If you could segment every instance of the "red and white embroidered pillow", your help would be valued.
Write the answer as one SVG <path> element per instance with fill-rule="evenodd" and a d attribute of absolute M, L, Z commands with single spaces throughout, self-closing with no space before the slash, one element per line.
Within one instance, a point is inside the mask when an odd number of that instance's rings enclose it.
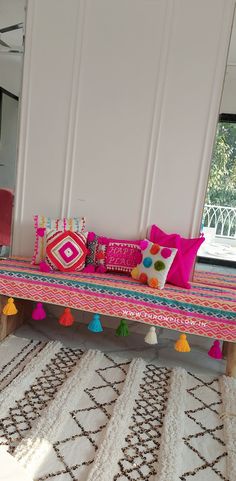
<path fill-rule="evenodd" d="M 82 234 L 77 232 L 67 231 L 63 231 L 51 230 L 47 232 L 46 259 L 46 261 L 52 269 L 63 271 L 78 271 L 84 268 L 86 256 L 88 252 L 86 245 L 87 239 L 87 233 Z"/>

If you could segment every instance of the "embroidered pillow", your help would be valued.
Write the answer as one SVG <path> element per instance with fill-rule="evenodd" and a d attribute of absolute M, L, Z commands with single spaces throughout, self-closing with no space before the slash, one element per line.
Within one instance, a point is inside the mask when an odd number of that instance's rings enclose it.
<path fill-rule="evenodd" d="M 156 225 L 152 225 L 149 238 L 152 242 L 156 242 L 167 247 L 176 248 L 178 249 L 176 256 L 168 274 L 167 278 L 167 282 L 180 287 L 187 288 L 187 289 L 191 288 L 189 281 L 192 271 L 198 250 L 201 245 L 205 239 L 203 236 L 198 238 L 186 239 L 177 234 L 167 234 L 163 231 Z"/>
<path fill-rule="evenodd" d="M 99 240 L 99 236 L 97 235 L 93 232 L 89 232 L 88 235 L 87 242 L 88 254 L 86 258 L 86 262 L 84 270 L 86 272 L 95 272 L 97 269 L 97 272 L 104 272 L 106 271 L 105 264 L 105 257 L 106 245 L 100 245 L 98 244 Z"/>
<path fill-rule="evenodd" d="M 159 289 L 163 289 L 165 284 L 168 273 L 173 261 L 177 251 L 177 249 L 162 246 L 156 243 L 152 243 L 146 239 L 141 242 L 142 256 L 142 260 L 131 272 L 131 276 L 142 283 L 147 284 L 153 288 Z"/>
<path fill-rule="evenodd" d="M 86 266 L 94 266 L 95 268 L 96 259 L 96 255 L 98 240 L 99 236 L 97 235 L 93 232 L 88 232 L 87 243 L 88 253 L 86 259 Z"/>
<path fill-rule="evenodd" d="M 39 215 L 35 215 L 34 218 L 35 236 L 35 240 L 34 253 L 32 261 L 33 264 L 38 264 L 45 259 L 46 255 L 46 244 L 47 230 L 54 230 L 63 231 L 67 230 L 77 232 L 85 232 L 85 217 L 77 218 L 71 217 L 73 218 L 52 219 L 49 217 Z"/>
<path fill-rule="evenodd" d="M 84 234 L 67 230 L 65 231 L 51 230 L 47 232 L 46 259 L 46 261 L 52 269 L 63 271 L 68 271 L 83 270 L 85 263 L 85 259 L 88 251 L 86 246 L 87 238 L 87 233 Z"/>
<path fill-rule="evenodd" d="M 86 266 L 84 270 L 90 272 L 95 271 L 102 273 L 108 271 L 130 273 L 133 268 L 141 261 L 140 241 L 121 240 L 108 238 L 103 236 L 99 236 L 92 232 L 89 232 L 88 237 L 88 247 L 89 253 L 86 259 Z"/>
<path fill-rule="evenodd" d="M 99 237 L 98 242 L 97 252 L 96 259 L 96 270 L 99 272 L 109 271 L 114 272 L 119 272 L 130 273 L 133 268 L 141 261 L 140 241 L 134 240 L 127 240 L 115 239 L 104 237 Z"/>
<path fill-rule="evenodd" d="M 119 272 L 130 273 L 132 269 L 140 263 L 142 257 L 140 247 L 140 242 L 134 241 L 109 241 L 107 245 L 106 252 L 105 261 L 106 269 L 109 271 Z"/>

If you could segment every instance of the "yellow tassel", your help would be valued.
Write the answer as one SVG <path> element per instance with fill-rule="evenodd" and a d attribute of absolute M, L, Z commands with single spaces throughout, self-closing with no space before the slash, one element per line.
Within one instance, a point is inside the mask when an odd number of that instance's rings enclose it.
<path fill-rule="evenodd" d="M 17 314 L 18 311 L 14 303 L 14 299 L 13 298 L 9 298 L 6 305 L 4 306 L 3 310 L 3 314 L 7 316 L 13 315 Z"/>
<path fill-rule="evenodd" d="M 175 342 L 175 350 L 179 352 L 190 352 L 191 350 L 185 334 L 181 334 L 179 339 Z"/>

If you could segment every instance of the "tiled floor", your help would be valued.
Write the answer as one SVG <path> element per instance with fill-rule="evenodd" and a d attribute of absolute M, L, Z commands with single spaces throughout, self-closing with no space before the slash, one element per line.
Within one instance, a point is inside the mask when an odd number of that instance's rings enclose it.
<path fill-rule="evenodd" d="M 68 346 L 75 347 L 80 347 L 86 350 L 91 348 L 101 350 L 108 353 L 113 353 L 124 358 L 141 357 L 156 364 L 164 366 L 180 366 L 186 368 L 189 372 L 201 373 L 222 374 L 225 370 L 225 361 L 217 361 L 210 358 L 207 353 L 212 341 L 208 339 L 192 335 L 188 335 L 188 339 L 191 346 L 191 353 L 179 353 L 174 350 L 174 342 L 178 337 L 178 333 L 166 329 L 159 330 L 159 345 L 151 346 L 144 342 L 144 337 L 149 327 L 136 322 L 129 322 L 130 330 L 130 335 L 125 338 L 115 336 L 115 329 L 119 321 L 115 319 L 110 322 L 111 327 L 104 327 L 104 332 L 97 334 L 89 332 L 85 323 L 77 322 L 71 327 L 66 328 L 59 325 L 55 317 L 48 317 L 48 319 L 41 321 L 30 321 L 15 332 L 15 335 L 32 339 L 37 339 L 58 340 Z M 103 317 L 102 321 L 105 326 L 107 324 Z"/>

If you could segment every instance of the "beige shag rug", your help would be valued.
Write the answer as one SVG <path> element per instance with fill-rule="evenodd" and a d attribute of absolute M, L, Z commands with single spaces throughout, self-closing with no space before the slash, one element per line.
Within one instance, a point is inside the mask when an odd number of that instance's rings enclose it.
<path fill-rule="evenodd" d="M 68 348 L 57 342 L 41 342 L 9 336 L 0 346 L 0 445 L 9 452 L 35 481 L 142 481 L 236 481 L 236 380 L 224 377 L 217 379 L 195 375 L 180 368 L 170 369 L 147 363 L 140 359 L 126 360 L 99 352 Z"/>

